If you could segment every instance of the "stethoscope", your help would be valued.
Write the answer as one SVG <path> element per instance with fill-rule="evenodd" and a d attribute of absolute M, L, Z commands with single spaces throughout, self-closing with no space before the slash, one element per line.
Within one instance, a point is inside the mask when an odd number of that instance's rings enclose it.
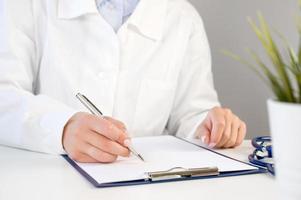
<path fill-rule="evenodd" d="M 261 137 L 257 137 L 252 140 L 252 145 L 255 149 L 253 153 L 249 155 L 248 160 L 249 158 L 250 163 L 266 168 L 272 175 L 275 175 L 274 164 L 272 158 L 273 154 L 272 153 L 272 146 L 271 137 L 269 136 L 263 136 Z"/>

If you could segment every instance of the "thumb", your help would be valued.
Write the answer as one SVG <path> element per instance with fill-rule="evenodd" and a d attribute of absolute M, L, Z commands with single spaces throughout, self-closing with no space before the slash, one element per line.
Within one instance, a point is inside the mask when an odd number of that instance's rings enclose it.
<path fill-rule="evenodd" d="M 211 129 L 211 124 L 210 120 L 206 118 L 198 128 L 198 132 L 197 134 L 198 138 L 200 138 L 203 143 L 207 145 L 209 145 L 210 141 Z"/>

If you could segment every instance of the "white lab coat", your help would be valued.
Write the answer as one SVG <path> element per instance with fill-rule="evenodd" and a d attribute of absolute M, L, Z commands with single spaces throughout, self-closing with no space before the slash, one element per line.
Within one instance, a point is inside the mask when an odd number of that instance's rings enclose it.
<path fill-rule="evenodd" d="M 132 137 L 166 134 L 171 134 L 186 137 L 193 135 L 198 125 L 202 122 L 206 115 L 206 110 L 219 105 L 212 78 L 210 51 L 202 21 L 196 10 L 186 0 L 141 0 L 134 13 L 116 34 L 110 25 L 99 15 L 94 0 L 4 0 L 6 32 L 8 44 L 8 48 L 0 54 L 0 143 L 11 146 L 43 152 L 59 154 L 64 152 L 61 141 L 64 126 L 70 117 L 77 112 L 86 110 L 75 97 L 76 93 L 81 92 L 89 98 L 102 110 L 105 115 L 114 117 L 124 122 Z"/>

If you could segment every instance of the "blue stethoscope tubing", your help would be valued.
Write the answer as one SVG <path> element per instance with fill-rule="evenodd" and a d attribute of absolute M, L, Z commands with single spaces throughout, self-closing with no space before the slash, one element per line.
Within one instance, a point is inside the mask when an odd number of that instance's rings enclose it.
<path fill-rule="evenodd" d="M 274 164 L 266 162 L 263 161 L 264 158 L 272 158 L 273 155 L 272 150 L 272 146 L 270 145 L 266 145 L 268 146 L 262 145 L 266 142 L 271 142 L 271 137 L 269 136 L 260 136 L 262 137 L 257 137 L 253 139 L 252 140 L 252 145 L 255 149 L 255 151 L 251 154 L 250 154 L 248 158 L 250 162 L 250 163 L 263 167 L 267 168 L 268 171 L 273 175 L 275 175 Z M 257 154 L 259 152 L 267 152 L 267 156 L 261 156 Z"/>

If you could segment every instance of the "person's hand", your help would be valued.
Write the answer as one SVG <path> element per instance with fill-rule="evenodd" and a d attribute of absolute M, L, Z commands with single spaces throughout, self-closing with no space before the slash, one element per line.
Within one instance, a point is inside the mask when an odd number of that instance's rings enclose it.
<path fill-rule="evenodd" d="M 230 148 L 238 146 L 242 143 L 246 135 L 246 124 L 235 115 L 233 114 L 231 110 L 218 107 L 216 107 L 210 110 L 206 118 L 200 125 L 197 130 L 196 135 L 197 137 L 202 139 L 203 143 L 207 144 L 211 148 Z"/>
<path fill-rule="evenodd" d="M 71 158 L 79 162 L 83 162 L 94 163 L 98 162 L 103 163 L 110 163 L 116 161 L 118 156 L 128 157 L 130 153 L 125 143 L 129 143 L 125 125 L 122 122 L 108 117 L 103 118 L 99 117 L 86 113 L 77 113 L 69 120 L 65 126 L 62 140 L 63 146 L 65 150 Z"/>

